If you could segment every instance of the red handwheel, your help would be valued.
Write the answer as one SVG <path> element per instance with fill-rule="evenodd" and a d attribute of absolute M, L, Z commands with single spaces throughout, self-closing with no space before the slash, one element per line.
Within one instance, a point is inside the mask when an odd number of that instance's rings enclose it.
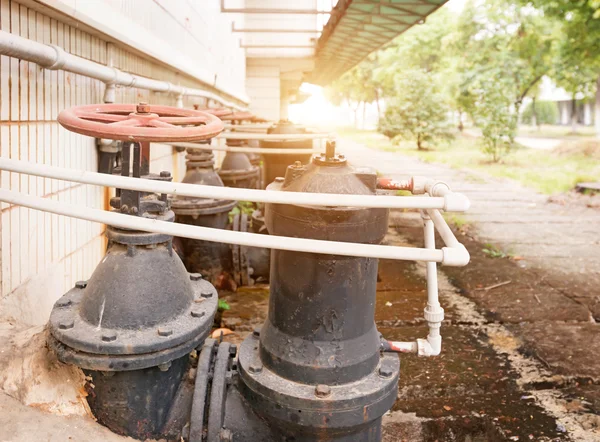
<path fill-rule="evenodd" d="M 230 114 L 222 117 L 221 118 L 222 120 L 227 121 L 250 120 L 253 120 L 255 117 L 252 113 L 248 112 L 234 112 Z"/>
<path fill-rule="evenodd" d="M 125 104 L 104 104 L 77 106 L 63 111 L 58 116 L 59 123 L 68 130 L 81 134 L 101 138 L 137 142 L 161 142 L 194 141 L 212 138 L 222 132 L 224 128 L 223 122 L 216 116 L 207 112 L 165 106 L 149 105 L 144 102 L 137 105 Z"/>
<path fill-rule="evenodd" d="M 230 109 L 222 107 L 223 108 L 199 108 L 199 106 L 198 105 L 194 105 L 194 109 L 200 111 L 208 113 L 216 116 L 220 118 L 227 116 L 233 113 L 234 112 Z"/>

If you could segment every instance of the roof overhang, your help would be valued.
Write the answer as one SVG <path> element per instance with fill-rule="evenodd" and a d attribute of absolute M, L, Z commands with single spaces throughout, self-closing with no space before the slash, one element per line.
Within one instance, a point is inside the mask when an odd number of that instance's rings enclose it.
<path fill-rule="evenodd" d="M 331 15 L 317 43 L 315 59 L 315 68 L 306 80 L 311 83 L 324 86 L 355 66 L 367 56 L 413 26 L 424 22 L 426 17 L 445 4 L 448 0 L 340 0 L 331 12 Z"/>

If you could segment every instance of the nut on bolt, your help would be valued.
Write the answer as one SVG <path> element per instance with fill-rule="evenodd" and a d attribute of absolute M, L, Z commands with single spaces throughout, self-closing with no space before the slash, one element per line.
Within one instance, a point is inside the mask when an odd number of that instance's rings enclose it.
<path fill-rule="evenodd" d="M 169 328 L 159 327 L 157 331 L 159 336 L 167 337 L 173 334 L 173 330 Z"/>
<path fill-rule="evenodd" d="M 379 376 L 385 378 L 389 378 L 393 375 L 394 371 L 392 367 L 384 360 L 383 362 L 382 360 L 380 367 L 378 371 Z"/>
<path fill-rule="evenodd" d="M 144 102 L 140 102 L 136 107 L 136 113 L 150 113 L 150 106 L 148 103 Z"/>
<path fill-rule="evenodd" d="M 83 289 L 87 287 L 87 281 L 78 281 L 75 283 L 75 287 L 79 289 Z"/>
<path fill-rule="evenodd" d="M 199 273 L 190 273 L 190 280 L 193 281 L 198 281 L 202 279 L 202 275 Z"/>
<path fill-rule="evenodd" d="M 318 384 L 315 389 L 315 395 L 318 397 L 323 398 L 328 397 L 331 393 L 331 389 L 328 385 L 322 384 Z"/>
<path fill-rule="evenodd" d="M 58 326 L 58 328 L 62 330 L 66 330 L 70 329 L 74 327 L 74 321 L 72 320 L 64 320 L 66 321 L 61 321 Z"/>
<path fill-rule="evenodd" d="M 190 313 L 192 317 L 196 318 L 200 318 L 204 316 L 205 316 L 205 312 L 201 310 L 197 309 L 192 309 Z"/>
<path fill-rule="evenodd" d="M 257 362 L 254 362 L 249 365 L 248 370 L 251 374 L 257 374 L 261 373 L 263 368 L 261 363 Z"/>
<path fill-rule="evenodd" d="M 117 337 L 116 333 L 112 332 L 106 332 L 108 333 L 104 333 L 101 337 L 102 341 L 107 342 L 111 342 L 116 340 L 117 338 Z"/>

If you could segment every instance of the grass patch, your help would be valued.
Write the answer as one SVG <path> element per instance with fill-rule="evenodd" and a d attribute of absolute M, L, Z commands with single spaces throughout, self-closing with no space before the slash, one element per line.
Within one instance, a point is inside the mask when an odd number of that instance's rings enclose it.
<path fill-rule="evenodd" d="M 511 255 L 504 252 L 495 246 L 491 244 L 486 244 L 484 248 L 482 250 L 488 257 L 496 259 L 510 258 L 512 256 Z"/>
<path fill-rule="evenodd" d="M 461 214 L 450 212 L 444 212 L 444 217 L 448 223 L 452 225 L 459 230 L 469 226 L 469 223 L 465 217 Z"/>
<path fill-rule="evenodd" d="M 517 147 L 499 163 L 491 163 L 481 150 L 477 139 L 466 136 L 458 136 L 453 142 L 436 146 L 427 151 L 418 151 L 413 143 L 404 142 L 394 146 L 385 136 L 373 131 L 365 131 L 344 128 L 337 131 L 339 136 L 349 138 L 373 148 L 417 157 L 427 163 L 441 163 L 457 169 L 467 169 L 486 173 L 495 177 L 512 179 L 546 194 L 563 192 L 573 189 L 578 182 L 587 181 L 597 181 L 600 177 L 600 163 L 586 150 L 574 150 L 567 152 L 559 150 L 555 151 L 539 150 Z M 473 174 L 473 178 L 480 179 Z"/>
<path fill-rule="evenodd" d="M 218 310 L 224 311 L 229 310 L 230 310 L 230 306 L 227 301 L 223 299 L 219 299 L 218 302 Z"/>

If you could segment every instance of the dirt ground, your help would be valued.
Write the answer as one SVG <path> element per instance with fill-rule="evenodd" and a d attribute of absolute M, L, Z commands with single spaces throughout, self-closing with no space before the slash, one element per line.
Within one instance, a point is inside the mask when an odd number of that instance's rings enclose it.
<path fill-rule="evenodd" d="M 472 263 L 464 268 L 442 268 L 439 273 L 442 304 L 446 311 L 446 319 L 442 328 L 443 350 L 441 357 L 421 358 L 411 355 L 401 355 L 401 377 L 397 401 L 392 411 L 384 417 L 384 441 L 560 441 L 565 440 L 600 441 L 600 390 L 597 383 L 599 344 L 589 339 L 578 350 L 566 342 L 571 336 L 563 334 L 570 327 L 577 327 L 577 333 L 596 333 L 595 325 L 589 322 L 588 309 L 567 297 L 551 285 L 551 277 L 532 270 L 519 268 L 518 262 L 507 258 L 492 259 L 482 252 L 483 245 L 464 234 L 458 234 L 472 254 Z M 377 296 L 376 323 L 383 335 L 392 340 L 412 340 L 427 334 L 423 313 L 426 297 L 423 265 L 398 261 L 381 261 Z M 265 321 L 269 294 L 264 286 L 224 296 L 232 308 L 223 314 L 222 325 L 234 331 L 226 340 L 239 343 L 255 326 Z M 420 218 L 414 213 L 397 213 L 385 241 L 389 244 L 418 246 L 421 236 Z"/>

